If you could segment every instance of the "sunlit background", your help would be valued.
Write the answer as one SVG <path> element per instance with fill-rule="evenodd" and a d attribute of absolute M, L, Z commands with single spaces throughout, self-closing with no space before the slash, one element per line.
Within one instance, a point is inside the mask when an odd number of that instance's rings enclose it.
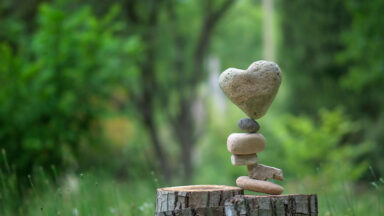
<path fill-rule="evenodd" d="M 153 215 L 157 187 L 191 184 L 219 184 L 234 185 L 238 176 L 247 175 L 246 167 L 231 166 L 230 155 L 226 148 L 226 140 L 229 133 L 240 132 L 236 122 L 246 115 L 225 97 L 218 86 L 218 75 L 228 67 L 245 69 L 254 61 L 262 59 L 272 60 L 279 64 L 283 74 L 283 81 L 278 94 L 267 114 L 259 122 L 267 143 L 265 151 L 259 154 L 260 163 L 284 169 L 284 182 L 276 182 L 285 188 L 285 193 L 317 193 L 319 198 L 319 215 L 384 215 L 384 144 L 384 1 L 378 0 L 119 0 L 103 1 L 91 0 L 1 0 L 0 7 L 0 216 L 71 215 L 78 216 L 137 215 Z"/>

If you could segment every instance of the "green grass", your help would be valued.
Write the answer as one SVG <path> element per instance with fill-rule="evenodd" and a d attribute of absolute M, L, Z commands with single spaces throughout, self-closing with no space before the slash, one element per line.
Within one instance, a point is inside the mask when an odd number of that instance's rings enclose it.
<path fill-rule="evenodd" d="M 156 188 L 161 187 L 153 174 L 149 173 L 147 178 L 143 179 L 136 178 L 132 179 L 119 180 L 108 175 L 94 172 L 67 175 L 56 180 L 49 180 L 46 172 L 40 168 L 35 174 L 27 177 L 30 181 L 29 186 L 24 186 L 22 190 L 23 196 L 17 193 L 14 176 L 6 174 L 2 171 L 1 176 L 1 204 L 0 215 L 5 216 L 23 215 L 28 216 L 48 216 L 59 215 L 100 216 L 117 215 L 121 216 L 136 215 L 153 215 L 154 211 Z M 313 188 L 304 182 L 290 180 L 283 184 L 286 189 L 286 193 L 317 193 L 319 197 L 319 215 L 384 215 L 383 202 L 384 198 L 383 193 L 383 181 L 380 179 L 374 183 L 375 187 L 365 188 L 358 192 L 353 184 L 340 183 L 318 188 Z"/>
<path fill-rule="evenodd" d="M 19 195 L 16 191 L 11 191 L 12 185 L 6 190 L 2 187 L 1 194 L 1 204 L 0 215 L 6 216 L 17 215 L 39 215 L 43 216 L 60 215 L 101 215 L 152 215 L 154 207 L 154 199 L 156 188 L 156 182 L 147 179 L 117 180 L 104 174 L 93 174 L 89 173 L 74 175 L 68 175 L 64 177 L 56 182 L 49 180 L 40 173 L 33 176 L 28 176 L 30 180 L 30 184 L 28 187 L 24 186 L 22 190 L 23 196 Z M 11 181 L 6 177 L 2 176 L 2 182 Z M 5 184 L 13 185 L 11 182 Z"/>
<path fill-rule="evenodd" d="M 358 152 L 355 147 L 350 149 L 340 148 L 337 141 L 341 134 L 330 133 L 335 130 L 332 123 L 329 127 L 330 120 L 334 121 L 347 122 L 337 117 L 339 112 L 334 112 L 322 122 L 328 123 L 317 125 L 302 117 L 288 119 L 290 123 L 300 128 L 311 128 L 311 130 L 295 134 L 287 133 L 282 135 L 283 127 L 275 131 L 270 131 L 273 125 L 264 124 L 262 131 L 272 144 L 260 156 L 261 162 L 284 169 L 285 180 L 277 183 L 285 188 L 284 194 L 318 194 L 319 206 L 319 215 L 336 216 L 353 215 L 375 216 L 384 215 L 384 180 L 373 173 L 365 162 L 360 165 L 351 162 L 352 153 Z M 0 216 L 107 216 L 154 215 L 156 188 L 165 186 L 158 182 L 156 174 L 150 171 L 144 154 L 139 155 L 143 150 L 128 149 L 129 154 L 116 156 L 119 161 L 125 158 L 136 157 L 137 164 L 125 165 L 128 175 L 124 178 L 112 176 L 113 171 L 101 172 L 100 169 L 108 170 L 108 166 L 95 167 L 96 171 L 73 172 L 58 174 L 55 168 L 38 168 L 30 175 L 18 179 L 13 171 L 12 164 L 7 161 L 5 149 L 2 153 L 2 160 L 0 164 Z M 234 185 L 237 177 L 246 173 L 246 167 L 233 167 L 229 159 L 230 155 L 223 146 L 229 133 L 238 130 L 235 124 L 228 126 L 223 123 L 224 119 L 214 118 L 218 121 L 211 121 L 207 129 L 211 132 L 203 137 L 197 148 L 195 177 L 190 184 L 221 184 Z M 356 182 L 356 169 L 361 176 L 360 167 L 371 171 L 372 182 Z M 322 159 L 321 166 L 308 163 L 307 153 L 317 153 L 310 158 Z M 241 112 L 234 110 L 235 115 L 227 116 L 225 121 L 236 122 Z M 268 122 L 277 122 L 284 126 L 284 119 L 275 117 Z M 321 143 L 334 144 L 326 148 L 318 148 Z M 324 135 L 315 131 L 319 130 L 332 131 Z M 313 146 L 323 151 L 313 151 Z M 172 185 L 178 185 L 183 184 L 176 181 Z M 136 148 L 143 148 L 143 145 L 135 145 Z M 320 140 L 318 144 L 314 145 L 314 140 Z M 281 139 L 272 139 L 284 135 Z M 322 156 L 329 154 L 326 160 Z M 312 143 L 309 148 L 306 143 Z M 278 155 L 279 151 L 285 154 Z M 251 192 L 247 194 L 256 194 Z"/>
<path fill-rule="evenodd" d="M 320 187 L 313 188 L 304 186 L 299 189 L 297 186 L 290 189 L 289 193 L 315 193 L 318 195 L 319 215 L 333 215 L 337 216 L 341 215 L 350 216 L 366 215 L 369 216 L 384 215 L 384 210 L 382 206 L 384 201 L 383 186 L 380 188 L 366 187 L 370 184 L 360 183 L 361 185 L 357 186 L 357 183 L 337 182 L 331 185 L 324 185 Z M 294 184 L 299 185 L 301 183 L 296 181 L 288 184 Z"/>

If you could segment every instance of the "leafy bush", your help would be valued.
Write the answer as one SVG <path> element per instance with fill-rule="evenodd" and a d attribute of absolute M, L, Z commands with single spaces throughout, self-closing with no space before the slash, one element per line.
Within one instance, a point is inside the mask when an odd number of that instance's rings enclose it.
<path fill-rule="evenodd" d="M 384 43 L 382 39 L 383 31 L 383 15 L 384 5 L 383 1 L 375 0 L 367 2 L 362 0 L 308 1 L 281 1 L 282 29 L 283 33 L 280 60 L 280 66 L 287 75 L 285 79 L 289 82 L 291 98 L 301 98 L 287 101 L 292 113 L 313 115 L 315 110 L 322 108 L 332 109 L 336 106 L 342 106 L 351 118 L 360 122 L 363 126 L 350 137 L 356 138 L 353 142 L 357 143 L 367 141 L 372 142 L 375 150 L 370 152 L 369 162 L 377 173 L 384 174 L 383 156 L 384 148 L 381 144 L 384 140 L 383 132 L 384 112 L 384 101 L 380 97 L 384 91 L 383 85 L 384 75 L 383 53 Z M 368 176 L 363 176 L 368 180 Z"/>
<path fill-rule="evenodd" d="M 360 160 L 361 156 L 370 151 L 371 147 L 370 143 L 351 143 L 348 139 L 349 135 L 359 129 L 359 125 L 357 123 L 350 121 L 341 109 L 330 110 L 323 110 L 319 112 L 319 123 L 306 116 L 298 116 L 286 115 L 273 121 L 265 126 L 268 130 L 267 141 L 271 145 L 266 149 L 272 148 L 265 157 L 267 161 L 271 158 L 280 158 L 280 161 L 275 162 L 279 167 L 283 168 L 285 175 L 295 179 L 312 176 L 312 181 L 325 184 L 332 184 L 332 182 L 352 181 L 358 179 L 368 167 L 368 163 L 364 160 Z"/>
<path fill-rule="evenodd" d="M 348 69 L 348 73 L 344 75 L 340 81 L 340 86 L 350 91 L 350 98 L 347 105 L 356 118 L 361 119 L 364 126 L 361 138 L 373 142 L 375 151 L 371 152 L 370 161 L 375 171 L 383 175 L 384 173 L 384 161 L 382 156 L 384 151 L 384 147 L 382 144 L 384 141 L 384 135 L 382 132 L 384 129 L 384 100 L 381 98 L 384 93 L 384 65 L 383 61 L 384 55 L 383 51 L 384 45 L 383 35 L 384 29 L 380 27 L 384 25 L 384 2 L 379 0 L 365 1 L 359 0 L 345 1 L 346 8 L 352 16 L 352 21 L 350 27 L 344 31 L 342 38 L 346 49 L 339 53 L 338 60 Z"/>
<path fill-rule="evenodd" d="M 53 164 L 60 167 L 67 163 L 73 163 L 80 158 L 80 144 L 89 144 L 94 147 L 103 140 L 99 132 L 99 119 L 107 107 L 105 102 L 114 90 L 112 83 L 129 84 L 134 77 L 135 68 L 131 60 L 140 50 L 140 41 L 135 37 L 125 37 L 119 36 L 125 24 L 115 20 L 119 12 L 117 7 L 113 7 L 107 15 L 101 18 L 95 17 L 89 7 L 83 7 L 74 11 L 69 10 L 63 5 L 57 4 L 42 4 L 38 14 L 38 26 L 36 32 L 30 36 L 28 41 L 19 40 L 17 49 L 12 47 L 6 40 L 0 43 L 0 82 L 2 86 L 0 90 L 0 139 L 1 147 L 6 151 L 10 161 L 19 174 L 30 172 L 34 164 L 45 166 Z"/>

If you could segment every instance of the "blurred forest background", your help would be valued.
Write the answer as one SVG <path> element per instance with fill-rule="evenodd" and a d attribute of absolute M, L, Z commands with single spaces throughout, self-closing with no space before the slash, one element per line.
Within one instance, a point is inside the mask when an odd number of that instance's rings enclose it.
<path fill-rule="evenodd" d="M 218 86 L 218 75 L 228 67 L 246 68 L 254 61 L 261 59 L 273 60 L 279 64 L 283 73 L 283 82 L 277 97 L 266 116 L 260 120 L 261 130 L 267 140 L 266 150 L 258 156 L 262 163 L 284 169 L 285 180 L 280 182 L 286 189 L 285 193 L 315 193 L 319 195 L 320 215 L 384 215 L 384 156 L 384 0 L 327 0 L 323 1 L 291 0 L 115 0 L 106 1 L 86 0 L 1 0 L 0 5 L 0 215 L 153 215 L 156 187 L 187 184 L 221 184 L 234 185 L 237 177 L 246 174 L 246 167 L 232 167 L 226 147 L 226 137 L 233 132 L 239 132 L 237 121 L 246 116 L 222 94 Z"/>

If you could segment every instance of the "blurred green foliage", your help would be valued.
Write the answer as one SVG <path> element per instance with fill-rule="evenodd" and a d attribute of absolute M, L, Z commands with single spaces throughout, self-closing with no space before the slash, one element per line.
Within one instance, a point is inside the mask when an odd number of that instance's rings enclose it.
<path fill-rule="evenodd" d="M 275 148 L 277 158 L 286 158 L 278 165 L 284 169 L 286 175 L 295 178 L 302 178 L 306 176 L 311 176 L 313 182 L 321 182 L 324 184 L 332 184 L 332 182 L 349 181 L 357 180 L 368 167 L 367 161 L 358 161 L 359 157 L 371 150 L 371 143 L 353 143 L 353 141 L 347 140 L 348 135 L 358 130 L 356 123 L 350 121 L 340 109 L 332 111 L 322 110 L 319 114 L 319 121 L 317 124 L 307 116 L 284 116 L 279 120 L 280 124 L 272 128 L 271 134 L 276 134 L 272 139 L 272 143 L 276 142 L 279 148 Z"/>
<path fill-rule="evenodd" d="M 212 43 L 212 54 L 210 55 L 216 56 L 220 59 L 221 67 L 226 68 L 232 67 L 239 68 L 247 68 L 251 62 L 257 59 L 262 59 L 262 29 L 261 29 L 263 13 L 261 7 L 257 4 L 251 4 L 245 1 L 236 3 L 219 24 L 216 35 L 218 35 Z M 229 30 L 228 25 L 232 26 Z M 241 44 L 236 42 L 241 41 Z"/>
<path fill-rule="evenodd" d="M 83 7 L 73 12 L 66 11 L 60 4 L 54 5 L 42 4 L 39 9 L 37 30 L 32 35 L 12 42 L 19 43 L 17 49 L 12 49 L 12 44 L 5 40 L 0 43 L 0 81 L 3 85 L 0 89 L 0 142 L 5 149 L 10 160 L 18 173 L 25 174 L 31 170 L 33 165 L 49 166 L 53 164 L 62 168 L 66 165 L 73 165 L 77 160 L 81 160 L 80 151 L 81 145 L 87 145 L 89 149 L 96 148 L 102 139 L 99 134 L 99 124 L 100 116 L 106 112 L 106 106 L 105 101 L 109 98 L 111 91 L 116 85 L 135 73 L 135 69 L 130 58 L 134 58 L 140 50 L 141 45 L 139 39 L 134 37 L 125 38 L 116 36 L 124 29 L 123 23 L 115 20 L 119 11 L 114 6 L 104 17 L 98 18 L 93 15 L 89 7 Z"/>
<path fill-rule="evenodd" d="M 280 65 L 283 71 L 287 74 L 285 78 L 290 86 L 289 90 L 292 98 L 288 103 L 291 111 L 297 114 L 303 112 L 315 115 L 314 111 L 322 107 L 333 108 L 339 104 L 340 99 L 345 97 L 345 91 L 340 87 L 338 82 L 341 76 L 347 72 L 347 68 L 336 61 L 336 56 L 344 49 L 341 36 L 344 30 L 349 24 L 350 20 L 350 16 L 345 9 L 344 0 L 324 1 L 316 1 L 296 0 L 294 1 L 281 1 L 281 16 L 282 38 L 279 55 Z"/>
<path fill-rule="evenodd" d="M 345 48 L 339 55 L 337 59 L 348 69 L 348 73 L 341 78 L 340 83 L 341 87 L 348 90 L 350 102 L 346 104 L 356 120 L 357 118 L 363 125 L 361 139 L 373 142 L 375 150 L 371 152 L 370 163 L 374 166 L 374 170 L 384 173 L 384 158 L 382 157 L 384 150 L 384 135 L 382 132 L 384 129 L 384 101 L 382 97 L 384 93 L 384 51 L 383 53 L 384 42 L 383 38 L 384 30 L 381 26 L 384 26 L 384 2 L 377 0 L 367 2 L 358 0 L 346 1 L 346 7 L 348 12 L 352 14 L 352 22 L 349 28 L 343 32 L 342 37 Z"/>
<path fill-rule="evenodd" d="M 350 117 L 360 125 L 359 130 L 349 134 L 348 138 L 355 143 L 371 142 L 373 146 L 369 154 L 369 162 L 376 172 L 384 173 L 383 158 L 383 145 L 384 137 L 382 132 L 384 119 L 383 101 L 380 97 L 384 90 L 383 85 L 384 73 L 383 60 L 383 27 L 383 12 L 384 6 L 382 1 L 371 1 L 367 2 L 359 0 L 313 1 L 299 0 L 295 1 L 281 1 L 282 27 L 281 66 L 286 71 L 291 99 L 288 103 L 291 111 L 298 114 L 303 113 L 310 115 L 316 119 L 314 111 L 322 108 L 331 109 L 341 106 Z M 367 173 L 366 178 L 370 179 L 371 175 Z M 360 148 L 356 144 L 354 148 Z"/>
<path fill-rule="evenodd" d="M 383 92 L 382 84 L 384 81 L 384 77 L 383 73 L 384 64 L 382 60 L 384 58 L 384 54 L 381 49 L 384 45 L 382 38 L 384 31 L 380 26 L 384 25 L 382 9 L 384 8 L 384 2 L 376 0 L 367 2 L 356 0 L 346 2 L 346 7 L 353 17 L 353 21 L 349 29 L 345 31 L 342 37 L 346 48 L 339 57 L 342 63 L 347 64 L 348 72 L 343 78 L 341 83 L 343 87 L 359 92 L 368 92 L 372 94 L 375 92 L 369 92 L 374 90 L 381 93 Z M 375 100 L 375 98 L 370 98 L 371 103 L 378 102 L 378 106 L 382 105 L 382 100 Z"/>

